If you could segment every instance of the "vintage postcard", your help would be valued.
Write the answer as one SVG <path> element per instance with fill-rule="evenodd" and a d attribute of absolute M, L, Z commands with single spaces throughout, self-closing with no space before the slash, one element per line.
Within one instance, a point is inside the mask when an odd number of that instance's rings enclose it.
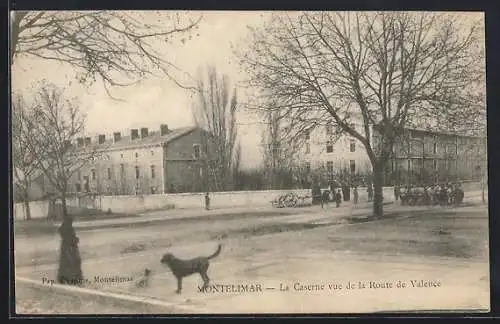
<path fill-rule="evenodd" d="M 311 11 L 12 11 L 10 26 L 12 93 L 13 222 L 16 314 L 200 314 L 438 312 L 486 312 L 490 310 L 484 12 Z"/>

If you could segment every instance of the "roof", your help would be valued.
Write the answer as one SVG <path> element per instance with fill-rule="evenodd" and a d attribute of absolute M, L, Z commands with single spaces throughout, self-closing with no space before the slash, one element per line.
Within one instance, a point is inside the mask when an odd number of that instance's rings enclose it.
<path fill-rule="evenodd" d="M 447 132 L 440 130 L 438 130 L 431 128 L 409 127 L 405 127 L 404 130 L 409 131 L 411 131 L 423 133 L 430 135 L 446 136 L 455 137 L 465 138 L 478 139 L 484 139 L 487 137 L 483 136 L 479 136 L 469 135 L 458 132 Z M 375 126 L 379 127 L 383 127 L 384 126 L 378 125 Z"/>
<path fill-rule="evenodd" d="M 149 132 L 148 136 L 144 138 L 140 138 L 132 140 L 130 135 L 128 136 L 122 136 L 118 142 L 114 142 L 114 138 L 106 138 L 105 142 L 101 144 L 94 142 L 89 146 L 85 148 L 94 148 L 97 150 L 110 150 L 129 149 L 146 147 L 157 146 L 170 142 L 191 132 L 198 128 L 194 126 L 188 126 L 190 127 L 185 127 L 174 129 L 169 130 L 169 132 L 163 136 L 161 136 L 159 131 Z"/>

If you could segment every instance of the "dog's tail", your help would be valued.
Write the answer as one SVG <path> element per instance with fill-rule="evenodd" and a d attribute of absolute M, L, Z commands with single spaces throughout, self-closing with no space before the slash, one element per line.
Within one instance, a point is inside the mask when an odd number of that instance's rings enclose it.
<path fill-rule="evenodd" d="M 222 246 L 221 248 L 221 244 L 218 244 L 217 250 L 214 252 L 215 253 L 207 257 L 207 259 L 211 259 L 216 257 L 220 254 Z"/>

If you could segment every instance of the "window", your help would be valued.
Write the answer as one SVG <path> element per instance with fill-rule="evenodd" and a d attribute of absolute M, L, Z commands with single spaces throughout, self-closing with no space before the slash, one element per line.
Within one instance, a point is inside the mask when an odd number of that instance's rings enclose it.
<path fill-rule="evenodd" d="M 122 175 L 125 173 L 124 164 L 120 164 L 120 171 Z"/>
<path fill-rule="evenodd" d="M 437 161 L 435 160 L 433 160 L 433 168 L 435 172 L 437 169 Z"/>
<path fill-rule="evenodd" d="M 310 162 L 306 162 L 305 165 L 306 172 L 310 172 L 311 170 L 311 166 Z"/>
<path fill-rule="evenodd" d="M 135 155 L 136 158 L 140 155 L 136 152 Z"/>
<path fill-rule="evenodd" d="M 310 153 L 310 143 L 306 143 L 306 148 L 305 153 L 308 154 Z"/>
<path fill-rule="evenodd" d="M 96 180 L 96 173 L 95 169 L 92 169 L 91 172 L 91 176 L 92 180 Z"/>
<path fill-rule="evenodd" d="M 350 160 L 350 171 L 351 173 L 355 173 L 356 171 L 356 167 L 355 160 Z"/>
<path fill-rule="evenodd" d="M 331 136 L 333 133 L 333 129 L 332 125 L 328 124 L 330 125 L 326 125 L 325 128 L 326 134 L 327 136 Z"/>
<path fill-rule="evenodd" d="M 351 139 L 350 142 L 350 152 L 355 152 L 356 146 L 356 141 L 353 139 Z"/>
<path fill-rule="evenodd" d="M 306 140 L 310 140 L 310 131 L 306 131 L 305 134 L 305 138 Z"/>
<path fill-rule="evenodd" d="M 151 178 L 154 179 L 155 177 L 155 166 L 153 165 L 151 165 Z"/>
<path fill-rule="evenodd" d="M 90 191 L 89 188 L 89 180 L 88 176 L 85 176 L 84 179 L 84 188 L 85 192 L 89 192 Z"/>
<path fill-rule="evenodd" d="M 151 150 L 151 156 L 154 156 L 154 150 Z"/>
<path fill-rule="evenodd" d="M 433 144 L 433 154 L 437 154 L 437 144 L 435 141 Z"/>
<path fill-rule="evenodd" d="M 139 179 L 140 175 L 140 173 L 139 166 L 137 166 L 135 167 L 136 179 Z"/>
<path fill-rule="evenodd" d="M 328 173 L 333 173 L 333 161 L 327 161 L 327 169 Z"/>
<path fill-rule="evenodd" d="M 200 159 L 201 155 L 200 149 L 200 145 L 199 144 L 195 144 L 194 146 L 193 144 L 193 150 L 194 158 L 196 159 Z"/>
<path fill-rule="evenodd" d="M 123 154 L 120 154 L 120 157 L 123 158 Z"/>
<path fill-rule="evenodd" d="M 81 185 L 82 184 L 78 183 L 76 185 L 76 192 L 81 192 Z"/>
<path fill-rule="evenodd" d="M 111 168 L 107 168 L 107 174 L 108 180 L 111 180 L 112 179 L 112 175 Z"/>
<path fill-rule="evenodd" d="M 327 142 L 326 147 L 326 152 L 328 153 L 332 153 L 333 151 L 333 143 L 331 142 Z"/>

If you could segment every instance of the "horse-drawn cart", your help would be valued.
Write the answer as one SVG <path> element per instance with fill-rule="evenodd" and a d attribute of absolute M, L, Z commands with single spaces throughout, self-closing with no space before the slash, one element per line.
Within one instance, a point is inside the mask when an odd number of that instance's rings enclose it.
<path fill-rule="evenodd" d="M 304 204 L 306 198 L 307 199 L 312 197 L 307 195 L 303 196 L 300 196 L 295 193 L 291 192 L 280 195 L 280 196 L 271 201 L 273 207 L 279 208 L 283 208 L 287 207 L 291 208 L 296 207 L 299 201 L 303 204 Z"/>

